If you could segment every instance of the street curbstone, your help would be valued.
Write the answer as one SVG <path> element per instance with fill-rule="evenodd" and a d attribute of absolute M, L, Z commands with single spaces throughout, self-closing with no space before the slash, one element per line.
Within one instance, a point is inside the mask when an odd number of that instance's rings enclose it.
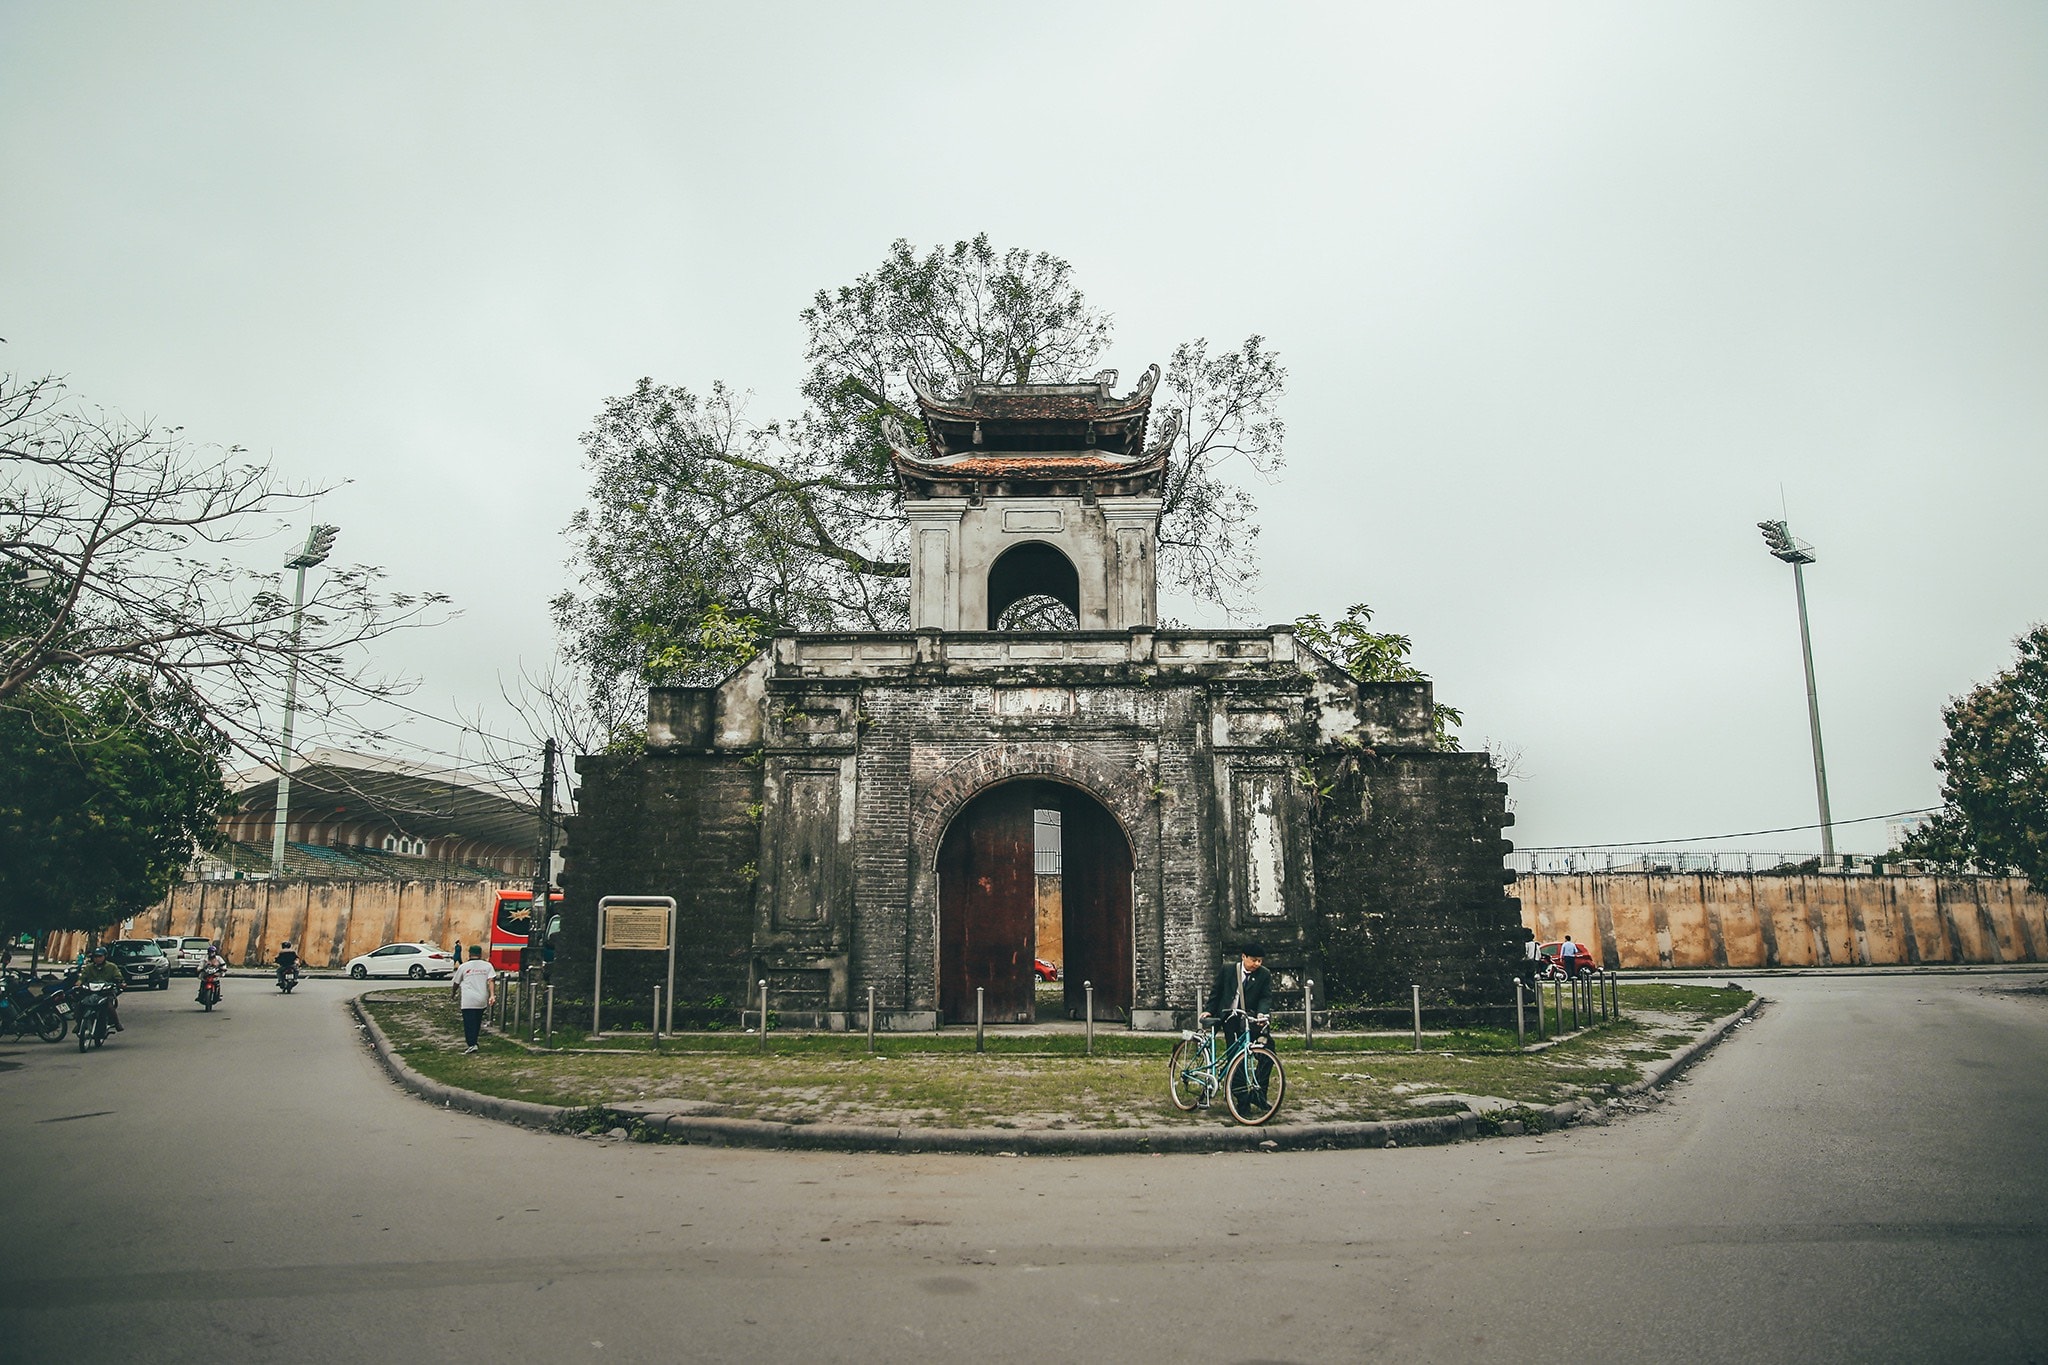
<path fill-rule="evenodd" d="M 366 1033 L 374 1055 L 399 1085 L 431 1103 L 530 1128 L 556 1130 L 568 1115 L 596 1111 L 628 1120 L 671 1141 L 691 1145 L 844 1152 L 1050 1155 L 1187 1154 L 1239 1151 L 1351 1150 L 1448 1144 L 1480 1137 L 1478 1115 L 1470 1111 L 1410 1119 L 1312 1123 L 1269 1128 L 1216 1125 L 1168 1128 L 1040 1130 L 876 1127 L 840 1124 L 803 1124 L 668 1112 L 632 1102 L 572 1108 L 488 1096 L 424 1077 L 406 1063 L 356 996 L 347 1006 Z M 1761 995 L 1656 1067 L 1646 1078 L 1619 1089 L 1619 1096 L 1632 1096 L 1666 1084 L 1739 1025 L 1758 1015 L 1766 1001 Z M 1597 1102 L 1575 1099 L 1544 1109 L 1551 1128 L 1564 1128 L 1599 1106 Z"/>

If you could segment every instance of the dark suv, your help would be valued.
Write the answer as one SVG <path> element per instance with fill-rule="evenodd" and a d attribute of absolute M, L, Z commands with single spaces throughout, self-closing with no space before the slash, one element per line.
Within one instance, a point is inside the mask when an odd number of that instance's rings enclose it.
<path fill-rule="evenodd" d="M 155 941 L 145 940 L 119 940 L 108 947 L 108 957 L 122 972 L 129 989 L 168 989 L 171 972 L 171 961 Z"/>

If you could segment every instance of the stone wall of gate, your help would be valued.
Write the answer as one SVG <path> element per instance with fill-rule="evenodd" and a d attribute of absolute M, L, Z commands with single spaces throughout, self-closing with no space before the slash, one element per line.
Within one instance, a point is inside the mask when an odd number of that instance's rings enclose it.
<path fill-rule="evenodd" d="M 481 942 L 487 930 L 494 890 L 502 886 L 531 886 L 530 879 L 507 878 L 500 881 L 456 880 L 383 881 L 350 879 L 234 880 L 190 881 L 175 886 L 163 903 L 98 935 L 83 933 L 56 934 L 47 951 L 57 959 L 71 958 L 90 941 L 175 935 L 205 937 L 219 941 L 231 966 L 268 966 L 285 940 L 297 945 L 310 966 L 338 967 L 352 957 L 391 942 L 418 941 L 448 946 Z"/>
<path fill-rule="evenodd" d="M 1505 809 L 1506 788 L 1483 753 L 1421 751 L 1323 759 L 1319 769 L 1314 850 L 1318 916 L 1316 954 L 1303 964 L 1320 982 L 1320 997 L 1343 1003 L 1406 1003 L 1411 987 L 1420 986 L 1426 1003 L 1493 1003 L 1507 997 L 1521 951 L 1516 874 L 1502 865 L 1512 845 L 1501 833 L 1514 819 Z"/>
<path fill-rule="evenodd" d="M 1525 924 L 1546 942 L 1568 934 L 1594 946 L 1601 962 L 1634 969 L 2003 963 L 2048 961 L 2048 901 L 2022 878 L 1853 875 L 1784 876 L 1741 873 L 1618 873 L 1522 875 L 1516 886 Z"/>

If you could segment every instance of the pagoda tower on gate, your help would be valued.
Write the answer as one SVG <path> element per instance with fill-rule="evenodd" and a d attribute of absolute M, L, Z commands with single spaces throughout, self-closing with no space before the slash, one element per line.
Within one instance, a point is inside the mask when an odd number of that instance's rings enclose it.
<path fill-rule="evenodd" d="M 1153 364 L 1129 394 L 1114 395 L 1117 371 L 1104 371 L 1085 383 L 1002 385 L 971 382 L 958 396 L 943 397 L 914 385 L 926 436 L 919 442 L 893 417 L 885 422 L 909 522 L 910 626 L 945 631 L 995 630 L 1018 624 L 1110 631 L 1153 626 L 1157 618 L 1157 540 L 1167 462 L 1179 425 L 1174 413 L 1150 433 L 1150 407 L 1160 370 Z"/>

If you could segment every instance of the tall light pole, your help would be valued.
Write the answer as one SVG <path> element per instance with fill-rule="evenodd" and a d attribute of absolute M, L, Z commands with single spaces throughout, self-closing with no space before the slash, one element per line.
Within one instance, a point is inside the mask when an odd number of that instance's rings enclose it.
<path fill-rule="evenodd" d="M 1822 868 L 1832 868 L 1836 865 L 1812 652 L 1803 584 L 1803 566 L 1816 562 L 1812 546 L 1792 537 L 1786 520 L 1758 522 L 1770 554 L 1793 567 L 1804 667 L 1813 759 L 1821 827 Z"/>
<path fill-rule="evenodd" d="M 289 810 L 292 743 L 306 570 L 323 562 L 331 549 L 340 528 L 330 525 L 315 525 L 311 529 L 302 551 L 286 562 L 285 567 L 297 570 L 282 738 L 279 761 L 279 777 L 272 845 L 272 877 L 281 879 L 284 869 L 284 859 Z"/>

